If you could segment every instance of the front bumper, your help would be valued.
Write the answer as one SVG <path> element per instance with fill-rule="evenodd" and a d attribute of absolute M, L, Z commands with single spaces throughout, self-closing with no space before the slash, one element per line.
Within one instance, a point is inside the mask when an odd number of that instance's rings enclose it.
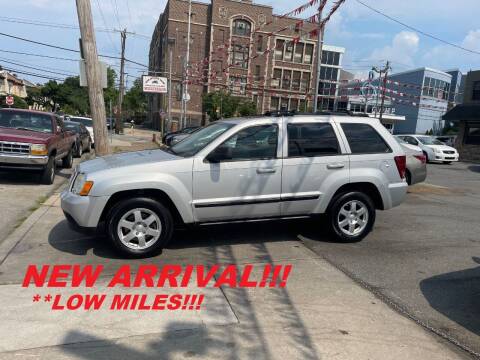
<path fill-rule="evenodd" d="M 0 167 L 5 168 L 10 168 L 33 169 L 41 169 L 46 166 L 48 162 L 49 156 L 41 156 L 22 154 L 6 154 L 0 153 Z"/>
<path fill-rule="evenodd" d="M 433 160 L 438 161 L 445 161 L 454 162 L 458 161 L 459 157 L 459 155 L 458 153 L 450 154 L 446 154 L 442 152 L 443 153 L 434 153 L 435 159 Z"/>
<path fill-rule="evenodd" d="M 97 197 L 89 196 L 80 196 L 72 193 L 67 189 L 61 193 L 61 207 L 66 216 L 69 223 L 73 223 L 77 228 L 96 228 L 99 224 L 102 213 L 109 198 L 108 196 L 101 196 Z"/>

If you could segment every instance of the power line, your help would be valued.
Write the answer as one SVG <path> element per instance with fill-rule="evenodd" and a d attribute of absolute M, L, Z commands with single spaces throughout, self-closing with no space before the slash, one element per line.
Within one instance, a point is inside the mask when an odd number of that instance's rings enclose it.
<path fill-rule="evenodd" d="M 355 0 L 360 4 L 377 13 L 409 29 L 417 32 L 425 36 L 433 39 L 443 43 L 450 46 L 475 54 L 480 55 L 480 52 L 470 49 L 461 46 L 450 42 L 425 32 L 405 23 L 386 14 L 374 8 L 360 0 Z"/>
<path fill-rule="evenodd" d="M 50 76 L 46 76 L 39 74 L 35 73 L 27 72 L 20 70 L 11 68 L 7 68 L 3 67 L 3 69 L 13 73 L 16 73 L 31 76 L 45 79 L 52 80 L 60 81 L 64 81 L 66 79 L 54 77 Z"/>
<path fill-rule="evenodd" d="M 118 9 L 117 2 L 116 0 L 111 0 L 111 1 L 113 5 L 114 13 L 119 27 L 122 28 L 122 26 L 120 20 Z"/>
<path fill-rule="evenodd" d="M 29 65 L 24 65 L 25 63 L 24 64 L 3 59 L 4 58 L 0 58 L 0 62 L 3 62 L 9 64 L 31 69 L 39 71 L 44 71 L 42 72 L 50 73 L 58 75 L 69 76 L 74 76 L 77 74 L 69 73 L 60 73 L 62 72 L 48 70 L 45 68 L 34 67 Z"/>
<path fill-rule="evenodd" d="M 107 25 L 105 17 L 99 2 L 99 0 L 96 0 L 97 8 L 98 6 L 99 12 L 100 14 L 102 19 L 105 26 L 106 28 L 107 26 Z M 110 33 L 108 32 L 107 31 L 108 37 L 116 52 L 118 52 L 118 48 L 117 48 L 115 43 L 114 43 Z"/>
<path fill-rule="evenodd" d="M 13 38 L 19 40 L 44 46 L 61 50 L 66 51 L 77 53 L 81 53 L 80 52 L 79 50 L 71 49 L 51 44 L 49 44 L 37 41 L 24 38 L 13 35 L 8 34 L 1 32 L 0 31 L 0 35 L 3 36 Z M 103 55 L 99 54 L 98 56 L 106 58 L 116 59 L 120 59 L 119 57 L 107 55 Z"/>
<path fill-rule="evenodd" d="M 40 54 L 38 54 L 22 52 L 8 50 L 4 50 L 0 49 L 0 52 L 15 54 L 22 55 L 38 57 L 45 58 L 60 60 L 77 62 L 79 61 L 78 59 L 74 59 L 68 58 L 58 57 Z"/>

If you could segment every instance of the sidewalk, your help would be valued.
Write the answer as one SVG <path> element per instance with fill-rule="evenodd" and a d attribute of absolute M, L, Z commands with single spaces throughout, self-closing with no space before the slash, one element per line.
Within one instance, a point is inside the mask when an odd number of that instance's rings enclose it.
<path fill-rule="evenodd" d="M 103 239 L 85 237 L 68 229 L 59 206 L 59 193 L 56 193 L 43 204 L 9 237 L 0 245 L 0 338 L 0 359 L 35 357 L 49 359 L 135 359 L 146 358 L 179 359 L 190 357 L 205 359 L 219 358 L 266 359 L 453 359 L 465 356 L 439 340 L 411 321 L 399 315 L 306 248 L 287 233 L 275 231 L 266 226 L 257 226 L 250 230 L 223 228 L 180 235 L 182 239 L 178 247 L 165 250 L 157 259 L 129 261 L 116 258 Z M 52 312 L 46 304 L 32 304 L 34 292 L 45 296 L 48 289 L 22 288 L 20 284 L 27 264 L 104 264 L 106 273 L 112 274 L 121 264 L 155 263 L 228 264 L 265 263 L 294 264 L 287 288 L 207 288 L 205 306 L 201 311 L 170 312 L 166 311 L 111 312 L 102 310 L 93 312 Z M 174 289 L 149 289 L 146 294 L 179 292 Z M 65 289 L 61 294 L 82 293 L 81 289 Z M 109 292 L 101 282 L 97 292 Z M 254 233 L 258 238 L 247 241 Z"/>

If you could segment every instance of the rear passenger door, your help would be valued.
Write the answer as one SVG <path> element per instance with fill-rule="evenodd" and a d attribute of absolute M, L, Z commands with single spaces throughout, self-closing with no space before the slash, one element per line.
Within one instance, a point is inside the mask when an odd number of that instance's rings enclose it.
<path fill-rule="evenodd" d="M 284 155 L 282 175 L 282 215 L 287 216 L 308 214 L 312 213 L 326 190 L 332 187 L 328 184 L 334 184 L 337 179 L 348 179 L 349 173 L 349 159 L 344 146 L 338 135 L 338 131 L 334 124 L 327 120 L 303 121 L 299 119 L 290 121 L 287 125 L 287 140 L 284 144 Z"/>
<path fill-rule="evenodd" d="M 352 123 L 342 122 L 340 126 L 344 133 L 350 154 L 351 182 L 360 182 L 366 178 L 374 176 L 377 179 L 380 171 L 385 175 L 385 182 L 392 182 L 398 179 L 398 171 L 392 154 L 392 150 L 384 139 L 372 125 L 364 123 Z"/>

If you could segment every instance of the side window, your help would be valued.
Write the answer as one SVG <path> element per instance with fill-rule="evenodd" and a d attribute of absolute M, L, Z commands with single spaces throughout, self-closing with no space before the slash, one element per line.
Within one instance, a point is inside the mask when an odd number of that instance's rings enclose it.
<path fill-rule="evenodd" d="M 260 126 L 255 126 L 244 129 L 238 132 L 215 149 L 207 158 L 210 162 L 231 161 L 253 160 L 268 159 L 276 158 L 277 153 L 278 135 L 278 125 L 262 125 Z"/>
<path fill-rule="evenodd" d="M 331 125 L 327 123 L 305 123 L 301 124 L 288 124 L 287 128 L 288 132 L 288 157 L 312 157 L 319 156 L 336 155 L 340 153 L 338 141 L 334 131 Z"/>
<path fill-rule="evenodd" d="M 405 141 L 410 144 L 413 145 L 418 145 L 418 141 L 415 138 L 411 137 L 405 137 Z"/>
<path fill-rule="evenodd" d="M 392 151 L 385 141 L 377 132 L 374 128 L 367 124 L 346 123 L 342 123 L 341 126 L 349 143 L 352 154 L 384 153 L 388 153 Z"/>

